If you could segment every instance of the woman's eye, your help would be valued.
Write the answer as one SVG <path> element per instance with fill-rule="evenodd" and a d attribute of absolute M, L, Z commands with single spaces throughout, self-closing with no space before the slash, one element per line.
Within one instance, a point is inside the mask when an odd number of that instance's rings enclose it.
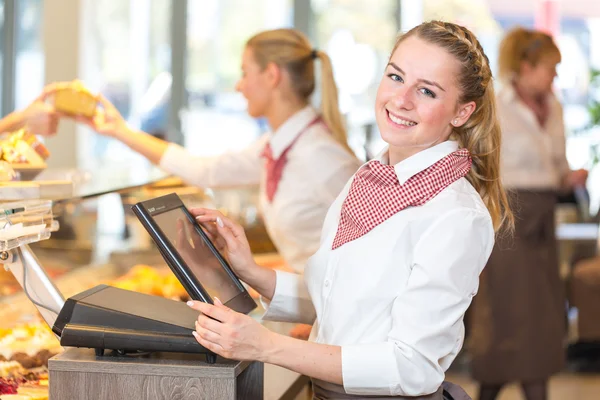
<path fill-rule="evenodd" d="M 421 92 L 427 96 L 432 97 L 430 98 L 434 98 L 436 97 L 435 93 L 430 90 L 426 88 L 422 88 L 421 91 Z"/>
<path fill-rule="evenodd" d="M 389 78 L 395 81 L 402 82 L 403 82 L 402 78 L 398 75 L 393 73 L 388 74 L 388 76 Z"/>

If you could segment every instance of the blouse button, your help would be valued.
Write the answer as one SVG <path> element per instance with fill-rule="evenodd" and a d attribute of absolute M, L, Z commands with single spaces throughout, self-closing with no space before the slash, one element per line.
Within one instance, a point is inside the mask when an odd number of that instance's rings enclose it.
<path fill-rule="evenodd" d="M 329 280 L 325 280 L 324 285 L 325 287 L 329 287 L 330 283 Z"/>

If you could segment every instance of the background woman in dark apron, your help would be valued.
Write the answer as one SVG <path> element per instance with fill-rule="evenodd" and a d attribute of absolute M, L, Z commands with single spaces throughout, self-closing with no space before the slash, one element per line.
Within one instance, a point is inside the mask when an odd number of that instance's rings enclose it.
<path fill-rule="evenodd" d="M 267 311 L 263 319 L 298 322 L 315 321 L 309 341 L 303 341 L 276 334 L 249 317 L 232 311 L 215 300 L 215 305 L 191 301 L 190 306 L 199 311 L 194 334 L 200 344 L 228 358 L 276 364 L 312 378 L 315 399 L 444 399 L 444 389 L 456 400 L 469 398 L 460 388 L 443 384 L 445 373 L 462 347 L 464 336 L 463 316 L 478 288 L 479 276 L 491 253 L 496 232 L 511 216 L 499 177 L 500 128 L 496 118 L 494 90 L 489 62 L 476 37 L 466 28 L 450 23 L 434 21 L 419 25 L 398 39 L 377 91 L 375 112 L 381 137 L 389 144 L 378 156 L 361 167 L 329 209 L 323 226 L 320 247 L 308 262 L 304 276 L 259 267 L 254 262 L 242 227 L 214 210 L 198 209 L 190 210 L 212 235 L 240 278 L 262 294 Z"/>
<path fill-rule="evenodd" d="M 499 237 L 481 279 L 481 286 L 470 311 L 473 376 L 481 383 L 480 400 L 494 400 L 504 384 L 513 381 L 521 382 L 527 400 L 542 400 L 547 398 L 547 380 L 553 374 L 560 371 L 564 364 L 565 312 L 564 288 L 559 276 L 554 220 L 554 211 L 558 193 L 586 183 L 587 171 L 570 171 L 565 154 L 565 140 L 562 108 L 552 91 L 552 85 L 561 55 L 551 37 L 544 33 L 518 28 L 508 33 L 501 43 L 499 58 L 499 69 L 501 84 L 497 97 L 498 114 L 502 130 L 501 178 L 510 193 L 511 208 L 515 214 L 515 237 Z"/>

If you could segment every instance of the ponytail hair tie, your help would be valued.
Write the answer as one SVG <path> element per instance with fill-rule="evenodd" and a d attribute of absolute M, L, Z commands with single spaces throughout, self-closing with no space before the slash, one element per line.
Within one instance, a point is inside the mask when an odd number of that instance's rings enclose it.
<path fill-rule="evenodd" d="M 311 58 L 314 59 L 318 58 L 318 51 L 317 49 L 313 49 L 311 52 Z"/>

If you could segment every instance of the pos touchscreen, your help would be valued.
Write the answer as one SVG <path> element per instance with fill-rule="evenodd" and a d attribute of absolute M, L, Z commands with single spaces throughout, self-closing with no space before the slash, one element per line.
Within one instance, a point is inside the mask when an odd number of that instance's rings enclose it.
<path fill-rule="evenodd" d="M 134 213 L 155 242 L 165 260 L 175 275 L 182 284 L 192 299 L 212 303 L 214 296 L 218 298 L 228 307 L 238 312 L 247 313 L 256 308 L 256 304 L 232 270 L 225 259 L 219 252 L 202 229 L 189 212 L 177 194 L 173 193 L 168 195 L 152 199 L 135 204 L 132 208 Z"/>

